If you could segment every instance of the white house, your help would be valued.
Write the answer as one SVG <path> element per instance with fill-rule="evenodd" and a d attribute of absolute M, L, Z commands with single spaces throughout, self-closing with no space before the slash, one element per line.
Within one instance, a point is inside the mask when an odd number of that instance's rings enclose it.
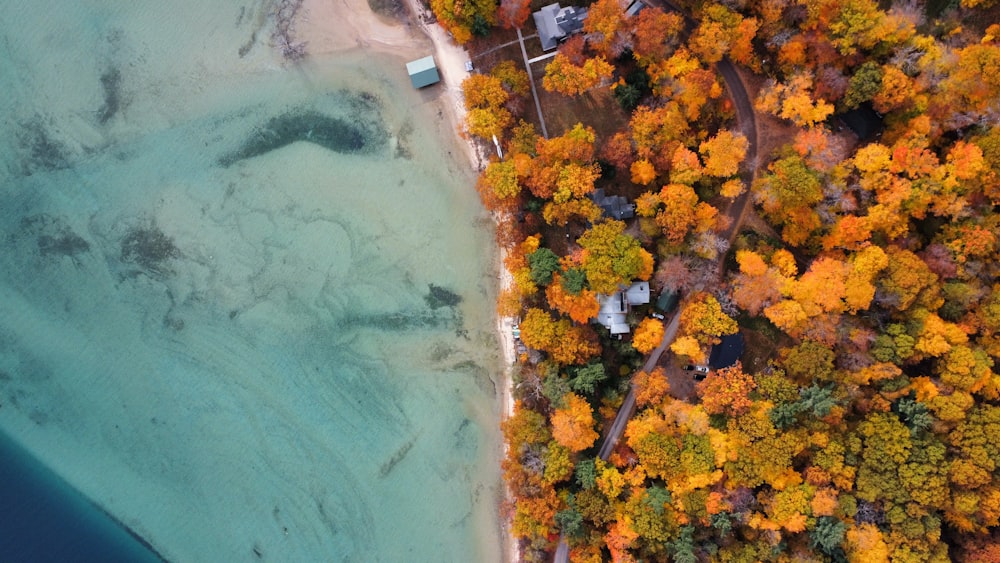
<path fill-rule="evenodd" d="M 610 295 L 598 295 L 598 301 L 601 306 L 597 316 L 593 321 L 605 326 L 613 336 L 630 333 L 630 329 L 627 323 L 626 316 L 632 306 L 648 304 L 650 300 L 650 294 L 649 283 L 645 281 L 637 281 L 623 291 L 618 291 Z"/>

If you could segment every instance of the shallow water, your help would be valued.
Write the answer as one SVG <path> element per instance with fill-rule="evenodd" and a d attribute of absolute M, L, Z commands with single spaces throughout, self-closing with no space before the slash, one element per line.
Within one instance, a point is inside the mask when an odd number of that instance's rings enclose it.
<path fill-rule="evenodd" d="M 0 103 L 4 126 L 0 152 L 0 428 L 171 560 L 268 560 L 464 561 L 498 559 L 495 366 L 489 221 L 477 204 L 466 167 L 441 132 L 430 93 L 409 89 L 402 61 L 369 53 L 342 54 L 284 67 L 268 46 L 263 2 L 99 2 L 23 4 L 2 0 L 14 18 L 4 21 L 0 46 L 0 79 L 8 95 Z"/>

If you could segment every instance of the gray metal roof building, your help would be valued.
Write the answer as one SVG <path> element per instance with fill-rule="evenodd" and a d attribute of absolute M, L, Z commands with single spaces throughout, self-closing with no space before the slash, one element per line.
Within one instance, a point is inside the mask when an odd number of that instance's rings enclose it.
<path fill-rule="evenodd" d="M 423 58 L 406 63 L 406 67 L 412 83 L 415 88 L 421 88 L 439 82 L 440 78 L 433 56 L 430 55 Z"/>
<path fill-rule="evenodd" d="M 555 48 L 569 36 L 581 31 L 588 12 L 587 8 L 573 7 L 573 6 L 561 8 L 558 3 L 553 3 L 542 8 L 532 14 L 534 19 L 543 50 L 548 51 Z"/>

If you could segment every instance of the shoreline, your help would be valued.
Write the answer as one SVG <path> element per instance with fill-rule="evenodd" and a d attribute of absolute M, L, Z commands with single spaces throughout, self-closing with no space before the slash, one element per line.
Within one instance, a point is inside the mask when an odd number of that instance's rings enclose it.
<path fill-rule="evenodd" d="M 409 19 L 390 23 L 372 11 L 365 0 L 304 0 L 296 19 L 295 39 L 306 43 L 306 52 L 311 55 L 320 55 L 355 49 L 373 49 L 402 57 L 410 56 L 427 50 L 426 40 L 429 39 L 442 81 L 439 87 L 443 89 L 437 99 L 455 136 L 452 140 L 466 153 L 471 170 L 480 173 L 488 160 L 489 151 L 464 133 L 466 111 L 460 83 L 470 74 L 464 67 L 469 58 L 466 50 L 452 41 L 448 33 L 438 24 L 432 12 L 421 5 L 420 0 L 403 0 Z M 499 395 L 500 423 L 513 415 L 514 406 L 511 371 L 516 361 L 516 350 L 512 331 L 517 319 L 494 313 L 496 334 L 502 351 L 501 386 Z M 505 563 L 519 563 L 520 555 L 511 528 L 511 522 L 500 510 L 512 498 L 504 480 L 502 501 L 497 506 L 500 531 L 502 535 L 502 558 Z M 505 266 L 506 250 L 495 245 L 495 268 L 498 281 L 498 293 L 513 286 L 514 278 Z M 507 443 L 501 438 L 501 460 L 507 455 Z M 499 217 L 491 215 L 495 225 L 500 223 Z M 426 39 L 416 36 L 417 29 Z M 339 22 L 335 27 L 328 22 Z"/>

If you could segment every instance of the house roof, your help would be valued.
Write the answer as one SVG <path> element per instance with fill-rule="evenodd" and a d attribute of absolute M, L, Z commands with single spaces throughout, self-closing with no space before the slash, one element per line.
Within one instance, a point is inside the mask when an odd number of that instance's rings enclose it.
<path fill-rule="evenodd" d="M 610 295 L 599 295 L 598 300 L 600 304 L 599 316 L 607 314 L 620 314 L 624 315 L 627 312 L 628 304 L 624 296 L 621 292 L 616 292 Z"/>
<path fill-rule="evenodd" d="M 425 86 L 439 82 L 440 78 L 433 56 L 431 55 L 407 63 L 406 67 L 412 83 L 415 88 L 421 88 Z"/>
<path fill-rule="evenodd" d="M 737 362 L 742 355 L 744 347 L 744 339 L 738 331 L 736 334 L 723 336 L 720 343 L 713 346 L 709 355 L 708 364 L 712 369 L 720 369 L 732 366 Z"/>
<path fill-rule="evenodd" d="M 627 334 L 630 332 L 630 328 L 628 324 L 624 322 L 624 318 L 621 322 L 617 322 L 611 325 L 609 329 L 611 335 Z"/>
<path fill-rule="evenodd" d="M 545 6 L 532 14 L 535 22 L 541 44 L 544 51 L 548 51 L 557 47 L 560 42 L 570 35 L 577 33 L 582 30 L 584 21 L 588 12 L 587 8 L 581 8 L 572 6 L 563 8 L 556 2 Z"/>
<path fill-rule="evenodd" d="M 602 187 L 589 194 L 591 198 L 602 210 L 607 217 L 618 220 L 629 219 L 635 216 L 635 205 L 628 202 L 626 198 L 618 195 L 610 196 L 606 195 Z"/>
<path fill-rule="evenodd" d="M 544 52 L 555 48 L 558 44 L 558 40 L 563 37 L 563 34 L 554 20 L 559 10 L 558 3 L 545 6 L 538 11 L 534 12 L 533 17 Z"/>
<path fill-rule="evenodd" d="M 630 332 L 630 328 L 627 322 L 625 313 L 607 313 L 601 312 L 596 319 L 598 323 L 606 327 L 612 335 L 622 334 L 626 334 Z"/>
<path fill-rule="evenodd" d="M 610 330 L 612 335 L 625 334 L 630 331 L 626 316 L 630 306 L 650 303 L 650 291 L 648 282 L 639 281 L 622 291 L 617 291 L 609 295 L 598 295 L 598 300 L 600 307 L 597 317 L 591 320 L 601 324 Z"/>
<path fill-rule="evenodd" d="M 648 282 L 640 281 L 632 284 L 626 291 L 626 298 L 630 306 L 631 305 L 642 305 L 650 302 L 650 290 Z"/>
<path fill-rule="evenodd" d="M 581 31 L 583 27 L 583 22 L 588 14 L 588 9 L 578 7 L 571 6 L 560 9 L 555 19 L 556 23 L 565 35 L 570 35 Z"/>
<path fill-rule="evenodd" d="M 632 17 L 636 15 L 644 9 L 647 5 L 641 0 L 636 0 L 631 4 L 629 5 L 625 12 L 627 17 Z"/>

